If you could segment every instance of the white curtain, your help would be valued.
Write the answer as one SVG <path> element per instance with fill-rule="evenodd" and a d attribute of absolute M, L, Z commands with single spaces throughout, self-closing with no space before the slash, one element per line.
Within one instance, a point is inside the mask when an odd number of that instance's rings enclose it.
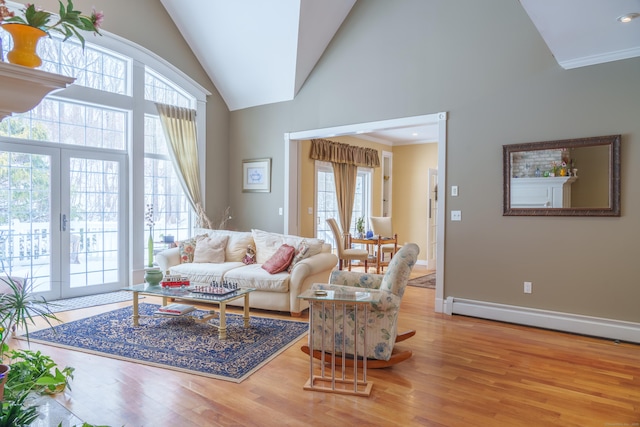
<path fill-rule="evenodd" d="M 200 175 L 198 161 L 196 115 L 195 110 L 164 104 L 156 103 L 167 143 L 169 154 L 184 191 L 191 205 L 198 215 L 198 227 L 213 228 L 213 225 L 204 211 L 202 204 L 202 194 L 200 186 Z"/>

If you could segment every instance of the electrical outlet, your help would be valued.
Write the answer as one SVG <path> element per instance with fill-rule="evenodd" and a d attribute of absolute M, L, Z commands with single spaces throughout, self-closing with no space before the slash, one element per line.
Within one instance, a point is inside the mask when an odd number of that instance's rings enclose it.
<path fill-rule="evenodd" d="M 451 211 L 451 221 L 461 221 L 461 211 L 457 210 L 453 211 Z"/>
<path fill-rule="evenodd" d="M 278 211 L 279 215 L 283 215 L 283 209 L 281 206 Z"/>
<path fill-rule="evenodd" d="M 532 282 L 524 282 L 524 293 L 529 294 L 533 293 L 532 292 Z"/>

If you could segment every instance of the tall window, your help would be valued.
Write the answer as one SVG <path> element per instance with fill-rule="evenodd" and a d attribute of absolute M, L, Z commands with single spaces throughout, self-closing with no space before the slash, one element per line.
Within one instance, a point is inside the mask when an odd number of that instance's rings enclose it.
<path fill-rule="evenodd" d="M 335 239 L 326 221 L 329 218 L 339 218 L 333 170 L 330 163 L 317 161 L 316 164 L 316 179 L 317 185 L 316 210 L 317 214 L 316 235 L 318 239 L 323 239 L 334 246 L 336 245 Z M 349 232 L 354 236 L 356 232 L 356 222 L 357 218 L 364 217 L 367 225 L 371 210 L 371 182 L 372 170 L 369 168 L 358 168 L 356 183 L 356 190 L 351 222 Z"/>

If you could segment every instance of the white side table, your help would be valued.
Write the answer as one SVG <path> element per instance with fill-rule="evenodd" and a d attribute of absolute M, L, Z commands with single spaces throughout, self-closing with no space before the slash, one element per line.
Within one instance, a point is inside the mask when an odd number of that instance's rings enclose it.
<path fill-rule="evenodd" d="M 366 396 L 370 395 L 373 384 L 367 380 L 367 359 L 366 355 L 367 341 L 367 333 L 366 328 L 363 338 L 363 347 L 365 354 L 362 355 L 361 364 L 358 355 L 358 310 L 364 310 L 364 324 L 367 325 L 370 304 L 379 302 L 381 295 L 379 291 L 363 288 L 362 292 L 344 292 L 328 290 L 320 294 L 313 290 L 307 290 L 297 297 L 309 301 L 309 353 L 310 361 L 309 366 L 310 376 L 304 387 L 305 390 L 319 391 L 351 395 Z M 329 321 L 334 323 L 336 310 L 342 310 L 342 318 L 346 320 L 347 307 L 352 307 L 355 312 L 353 344 L 354 342 L 354 351 L 351 376 L 349 377 L 347 358 L 352 356 L 346 354 L 346 341 L 344 337 L 341 343 L 337 343 L 335 339 L 335 323 L 331 328 L 334 332 L 333 351 L 327 352 L 323 345 L 320 350 L 314 350 L 313 346 L 314 338 L 314 319 L 313 312 L 315 304 L 320 304 L 323 312 L 329 304 L 334 315 L 332 319 L 323 319 L 322 332 Z M 340 349 L 341 368 L 339 374 L 336 373 L 336 348 Z M 319 375 L 315 374 L 314 363 L 314 353 L 319 353 L 320 358 L 319 363 Z M 330 358 L 330 370 L 325 367 L 327 358 Z"/>

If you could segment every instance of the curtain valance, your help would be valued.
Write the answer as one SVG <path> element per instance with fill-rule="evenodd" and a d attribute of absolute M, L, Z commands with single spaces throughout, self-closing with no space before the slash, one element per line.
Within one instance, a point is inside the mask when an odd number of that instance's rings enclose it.
<path fill-rule="evenodd" d="M 377 150 L 373 149 L 354 146 L 346 144 L 323 139 L 312 139 L 310 157 L 311 159 L 336 163 L 348 164 L 367 167 L 380 167 L 380 162 Z"/>

